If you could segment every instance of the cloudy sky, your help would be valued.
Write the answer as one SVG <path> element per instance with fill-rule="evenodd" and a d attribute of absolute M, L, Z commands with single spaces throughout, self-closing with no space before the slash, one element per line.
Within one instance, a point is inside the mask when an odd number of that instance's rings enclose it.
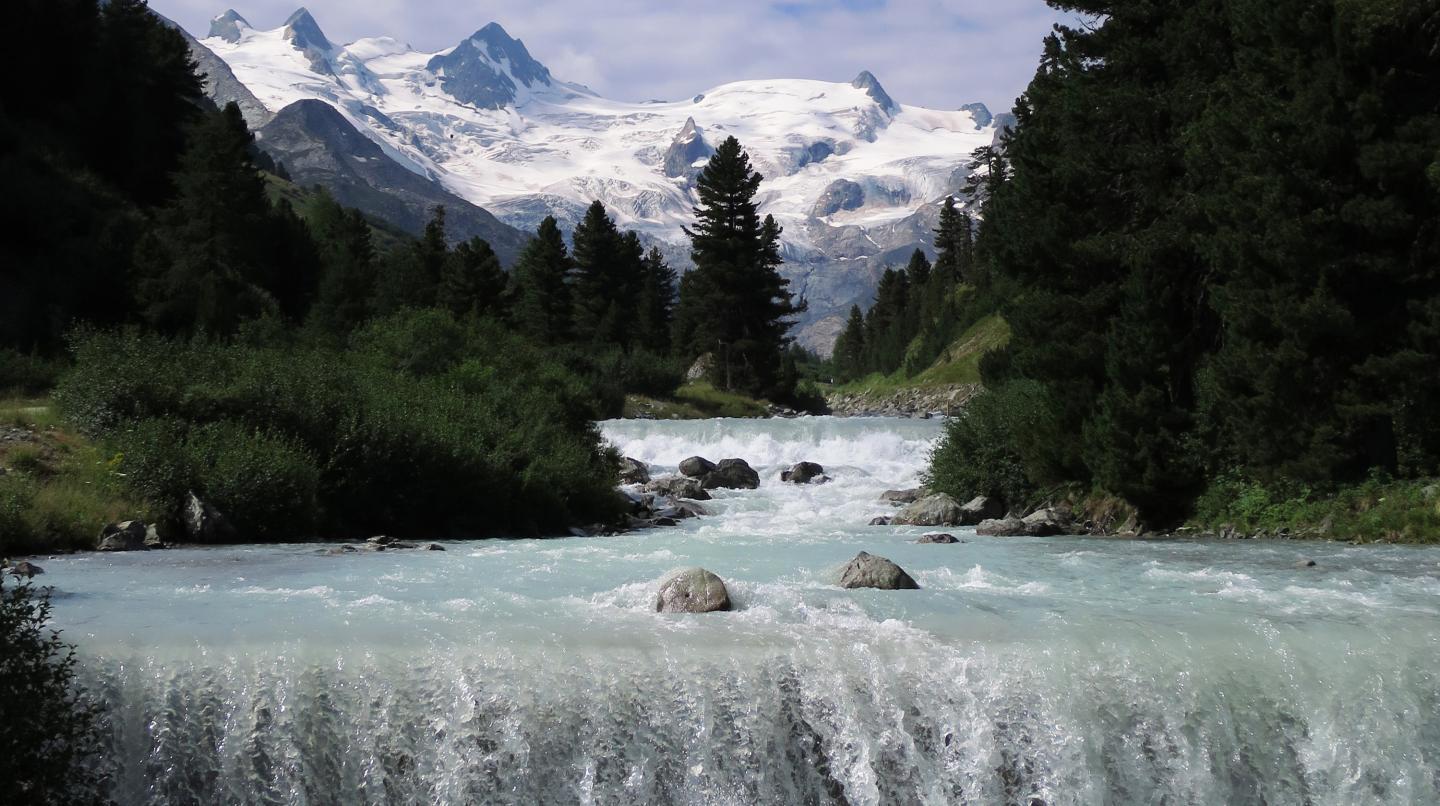
<path fill-rule="evenodd" d="M 634 101 L 685 98 L 727 81 L 761 78 L 805 78 L 848 82 L 863 68 L 874 72 L 891 95 L 902 103 L 949 109 L 979 99 L 996 111 L 1008 109 L 1034 73 L 1044 35 L 1062 18 L 1041 0 L 573 0 L 364 0 L 303 0 L 331 40 L 345 43 L 364 36 L 390 35 L 428 52 L 450 47 L 491 20 L 499 22 L 559 78 L 586 84 L 609 98 Z M 236 9 L 256 28 L 277 28 L 295 9 L 298 0 L 150 0 L 151 6 L 202 38 L 208 31 L 208 20 L 236 1 Z"/>

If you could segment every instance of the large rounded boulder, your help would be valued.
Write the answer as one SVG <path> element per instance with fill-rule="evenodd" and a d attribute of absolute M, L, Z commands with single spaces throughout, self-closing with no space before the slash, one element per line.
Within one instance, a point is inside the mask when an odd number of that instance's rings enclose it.
<path fill-rule="evenodd" d="M 680 473 L 684 476 L 692 478 L 701 479 L 718 469 L 716 465 L 703 457 L 694 456 L 684 459 L 679 466 Z"/>
<path fill-rule="evenodd" d="M 760 484 L 760 478 L 757 472 L 752 468 L 743 459 L 731 459 L 721 460 L 713 471 L 702 478 L 702 485 L 706 490 L 717 489 L 757 489 Z"/>
<path fill-rule="evenodd" d="M 649 483 L 645 489 L 650 492 L 658 493 L 677 499 L 685 499 L 701 501 L 710 500 L 711 496 L 704 488 L 698 479 L 681 476 L 658 479 Z"/>
<path fill-rule="evenodd" d="M 154 528 L 141 521 L 133 520 L 107 525 L 102 531 L 98 539 L 97 550 L 104 552 L 142 551 L 151 547 L 147 542 L 147 537 L 154 534 Z"/>
<path fill-rule="evenodd" d="M 705 569 L 696 567 L 675 571 L 661 581 L 656 600 L 656 611 L 663 613 L 702 613 L 730 611 L 731 604 L 725 584 L 718 576 Z"/>
<path fill-rule="evenodd" d="M 798 484 L 823 483 L 828 480 L 823 466 L 813 462 L 803 461 L 794 465 L 788 470 L 782 472 L 781 478 L 783 482 Z"/>
<path fill-rule="evenodd" d="M 964 514 L 961 506 L 951 495 L 941 493 L 926 496 L 900 510 L 893 520 L 894 525 L 925 526 L 957 526 L 962 525 Z"/>
<path fill-rule="evenodd" d="M 845 566 L 841 573 L 839 585 L 843 588 L 851 589 L 868 588 L 887 590 L 912 590 L 919 589 L 919 585 L 911 576 L 895 563 L 885 558 L 861 552 Z"/>
<path fill-rule="evenodd" d="M 647 484 L 652 480 L 647 464 L 637 459 L 629 457 L 622 457 L 620 464 L 620 480 L 622 484 Z"/>

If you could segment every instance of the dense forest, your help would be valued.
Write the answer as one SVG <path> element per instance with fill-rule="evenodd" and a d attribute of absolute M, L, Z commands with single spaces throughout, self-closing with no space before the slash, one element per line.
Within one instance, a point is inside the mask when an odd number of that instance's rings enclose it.
<path fill-rule="evenodd" d="M 700 177 L 693 270 L 682 285 L 659 252 L 620 227 L 597 201 L 567 239 L 553 218 L 545 220 L 511 268 L 480 238 L 456 244 L 447 234 L 444 208 L 414 237 L 339 205 L 321 188 L 298 188 L 259 146 L 235 105 L 218 109 L 205 98 L 185 41 L 138 0 L 21 0 L 11 16 L 22 30 L 47 32 L 17 39 L 20 62 L 55 64 L 50 80 L 12 82 L 0 89 L 0 172 L 7 186 L 0 209 L 10 226 L 0 246 L 0 392 L 53 395 L 66 423 L 105 445 L 128 492 L 162 522 L 174 522 L 190 492 L 230 515 L 239 537 L 353 536 L 359 529 L 406 534 L 554 533 L 615 518 L 615 458 L 601 443 L 593 422 L 620 414 L 627 394 L 669 396 L 699 356 L 713 353 L 711 382 L 727 390 L 783 403 L 795 399 L 797 382 L 787 331 L 797 305 L 779 276 L 778 225 L 755 212 L 760 181 L 738 141 L 726 141 Z M 0 477 L 0 547 L 55 544 L 54 524 L 33 515 L 45 492 L 35 472 Z M 42 49 L 67 42 L 67 58 L 55 61 Z"/>
<path fill-rule="evenodd" d="M 977 289 L 999 282 L 1008 288 L 997 303 L 1014 334 L 1007 348 L 986 356 L 982 368 L 989 395 L 953 424 L 935 459 L 934 483 L 961 494 L 984 491 L 1018 501 L 1054 485 L 1069 484 L 1122 496 L 1154 524 L 1173 524 L 1255 485 L 1309 494 L 1377 478 L 1421 478 L 1440 472 L 1440 174 L 1440 1 L 1374 2 L 1295 0 L 1176 2 L 1053 2 L 1051 6 L 1081 15 L 1092 24 L 1059 28 L 1046 41 L 1040 69 L 1016 108 L 1019 125 L 993 164 L 976 235 Z M 885 347 L 852 350 L 850 361 L 895 360 Z M 870 339 L 870 321 L 851 326 Z"/>

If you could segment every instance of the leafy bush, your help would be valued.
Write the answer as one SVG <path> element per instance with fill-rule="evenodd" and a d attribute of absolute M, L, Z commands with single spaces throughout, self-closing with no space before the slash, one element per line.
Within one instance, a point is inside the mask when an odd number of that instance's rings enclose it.
<path fill-rule="evenodd" d="M 61 641 L 58 633 L 49 628 L 50 604 L 45 593 L 37 593 L 27 584 L 13 582 L 0 572 L 0 694 L 0 776 L 11 802 L 30 804 L 70 804 L 103 803 L 97 710 L 74 682 L 76 659 L 72 648 Z"/>
<path fill-rule="evenodd" d="M 978 495 L 995 496 L 1013 506 L 1025 501 L 1041 484 L 1051 482 L 1044 475 L 1044 448 L 1053 418 L 1051 408 L 1042 388 L 1029 382 L 1015 382 L 982 394 L 970 402 L 963 412 L 947 423 L 944 435 L 933 452 L 926 482 L 931 489 L 948 493 L 962 500 Z"/>
<path fill-rule="evenodd" d="M 60 366 L 57 362 L 32 355 L 28 355 L 8 348 L 0 348 L 0 394 L 25 396 L 44 394 L 54 387 L 60 375 Z"/>
<path fill-rule="evenodd" d="M 1263 483 L 1233 471 L 1219 476 L 1197 500 L 1193 524 L 1214 530 L 1229 525 L 1243 532 L 1288 529 L 1293 534 L 1303 533 L 1348 540 L 1402 542 L 1434 542 L 1440 539 L 1440 500 L 1431 481 L 1394 481 L 1378 474 L 1359 484 L 1320 489 L 1287 480 Z"/>
<path fill-rule="evenodd" d="M 593 387 L 550 355 L 490 323 L 458 323 L 446 312 L 403 312 L 362 328 L 344 353 L 315 347 L 282 348 L 178 342 L 149 336 L 86 334 L 75 339 L 76 367 L 56 392 L 56 401 L 76 424 L 115 443 L 141 492 L 163 510 L 175 513 L 186 490 L 195 490 L 233 520 L 263 539 L 296 535 L 297 525 L 336 537 L 381 531 L 418 537 L 517 533 L 556 533 L 575 523 L 609 521 L 614 515 L 615 456 L 602 446 L 595 426 Z"/>

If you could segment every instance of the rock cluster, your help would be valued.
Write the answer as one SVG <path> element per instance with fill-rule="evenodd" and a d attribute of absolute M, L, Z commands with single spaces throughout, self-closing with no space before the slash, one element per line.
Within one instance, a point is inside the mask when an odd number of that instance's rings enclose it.
<path fill-rule="evenodd" d="M 105 526 L 98 537 L 97 550 L 105 552 L 141 551 L 166 547 L 155 526 L 135 519 Z"/>
<path fill-rule="evenodd" d="M 1057 508 L 1043 508 L 1023 518 L 1003 518 L 984 520 L 977 528 L 977 534 L 987 536 L 1021 536 L 1040 537 L 1061 535 L 1076 532 L 1069 511 Z"/>
<path fill-rule="evenodd" d="M 733 458 L 721 460 L 718 464 L 698 456 L 688 458 L 681 462 L 679 469 L 683 476 L 699 481 L 704 490 L 721 489 L 758 489 L 760 482 L 759 474 L 742 459 Z"/>
<path fill-rule="evenodd" d="M 621 460 L 620 478 L 621 484 L 648 484 L 651 480 L 648 465 L 640 460 L 624 456 Z"/>
<path fill-rule="evenodd" d="M 977 384 L 962 384 L 919 389 L 913 388 L 882 392 L 850 393 L 837 393 L 827 396 L 827 405 L 836 416 L 869 416 L 914 417 L 951 416 L 962 410 L 983 388 Z"/>

